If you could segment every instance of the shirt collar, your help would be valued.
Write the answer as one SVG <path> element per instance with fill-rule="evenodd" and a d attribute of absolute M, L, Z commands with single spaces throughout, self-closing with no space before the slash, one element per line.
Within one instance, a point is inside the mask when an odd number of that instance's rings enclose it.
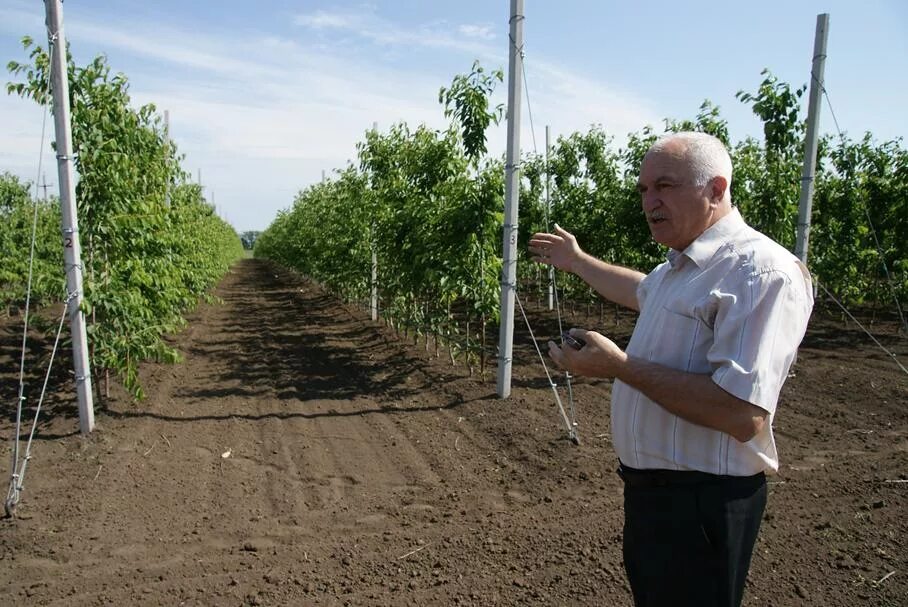
<path fill-rule="evenodd" d="M 670 250 L 668 254 L 668 259 L 672 267 L 676 267 L 680 258 L 689 258 L 701 268 L 705 266 L 721 246 L 728 241 L 729 237 L 736 233 L 746 225 L 737 208 L 733 207 L 731 211 L 707 229 L 698 237 L 682 252 Z"/>

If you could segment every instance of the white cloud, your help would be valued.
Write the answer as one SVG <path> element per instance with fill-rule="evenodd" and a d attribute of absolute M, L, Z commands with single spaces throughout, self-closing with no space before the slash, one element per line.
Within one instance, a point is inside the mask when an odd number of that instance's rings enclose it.
<path fill-rule="evenodd" d="M 527 86 L 534 111 L 539 107 L 542 118 L 560 133 L 569 133 L 576 130 L 586 130 L 593 124 L 601 124 L 609 134 L 613 135 L 619 144 L 623 143 L 627 133 L 638 130 L 647 123 L 659 127 L 661 119 L 651 101 L 632 92 L 615 88 L 605 83 L 589 79 L 566 68 L 541 61 L 535 61 L 527 64 Z"/>
<path fill-rule="evenodd" d="M 0 30 L 18 36 L 26 32 L 34 32 L 34 35 L 45 36 L 44 15 L 43 6 L 22 0 L 6 0 L 10 3 L 6 7 L 0 8 Z"/>
<path fill-rule="evenodd" d="M 368 8 L 358 13 L 317 11 L 310 14 L 299 14 L 293 19 L 297 25 L 315 30 L 331 29 L 346 32 L 382 46 L 403 47 L 418 47 L 447 49 L 465 53 L 486 59 L 503 60 L 503 50 L 484 43 L 495 38 L 489 26 L 474 26 L 466 25 L 455 28 L 443 21 L 428 23 L 412 28 L 402 27 L 375 14 L 373 10 Z"/>
<path fill-rule="evenodd" d="M 465 25 L 458 26 L 458 31 L 466 37 L 469 38 L 477 38 L 483 40 L 493 40 L 497 37 L 491 25 Z"/>
<path fill-rule="evenodd" d="M 302 14 L 298 15 L 294 18 L 294 22 L 298 25 L 315 29 L 363 29 L 366 27 L 363 17 L 354 14 L 330 13 L 321 10 L 311 14 Z"/>
<path fill-rule="evenodd" d="M 438 87 L 446 85 L 454 74 L 437 72 L 430 51 L 444 48 L 444 56 L 468 64 L 478 56 L 504 63 L 506 49 L 488 43 L 495 38 L 491 27 L 481 24 L 454 26 L 440 21 L 408 29 L 380 17 L 368 8 L 360 13 L 320 12 L 296 16 L 295 24 L 320 34 L 297 37 L 239 31 L 204 33 L 147 21 L 129 25 L 119 20 L 91 20 L 81 15 L 67 23 L 67 34 L 81 62 L 102 51 L 109 55 L 112 70 L 128 74 L 134 105 L 154 102 L 159 111 L 170 110 L 172 136 L 185 156 L 184 167 L 195 177 L 200 167 L 208 196 L 214 196 L 217 207 L 238 229 L 264 229 L 280 209 L 288 207 L 297 191 L 355 159 L 356 145 L 375 121 L 381 131 L 400 121 L 443 129 L 445 121 L 437 101 Z M 601 123 L 622 142 L 625 133 L 657 119 L 648 102 L 532 56 L 527 63 L 528 87 L 538 147 L 544 146 L 544 126 L 549 123 L 556 135 L 587 129 L 592 123 Z M 40 110 L 33 103 L 5 97 L 0 104 L 5 124 L 22 124 L 23 131 L 5 131 L 0 138 L 0 169 L 12 168 L 25 179 L 34 179 L 40 126 Z M 384 61 L 368 45 L 409 53 L 419 50 L 430 60 L 426 63 L 406 62 L 402 68 Z M 489 130 L 489 152 L 497 155 L 505 152 L 505 124 Z M 533 149 L 528 110 L 524 105 L 522 134 L 524 150 Z M 495 92 L 494 104 L 506 101 L 506 82 Z M 342 52 L 338 52 L 338 36 L 347 36 Z M 0 21 L 9 13 L 0 8 Z"/>
<path fill-rule="evenodd" d="M 20 176 L 21 179 L 33 182 L 39 178 L 39 163 L 41 173 L 46 174 L 50 182 L 55 182 L 56 166 L 50 143 L 54 138 L 53 118 L 47 114 L 44 137 L 42 142 L 42 122 L 45 118 L 45 111 L 33 101 L 11 96 L 0 95 L 0 113 L 3 117 L 4 126 L 0 131 L 0 172 L 9 171 Z"/>
<path fill-rule="evenodd" d="M 127 51 L 144 57 L 156 59 L 186 68 L 195 68 L 216 74 L 236 76 L 247 76 L 258 75 L 264 70 L 270 70 L 269 66 L 264 65 L 235 56 L 230 56 L 228 49 L 210 39 L 199 38 L 197 33 L 187 37 L 187 32 L 174 31 L 158 28 L 153 31 L 137 33 L 134 28 L 100 26 L 73 19 L 67 26 L 69 39 L 95 43 L 104 48 L 115 48 Z"/>

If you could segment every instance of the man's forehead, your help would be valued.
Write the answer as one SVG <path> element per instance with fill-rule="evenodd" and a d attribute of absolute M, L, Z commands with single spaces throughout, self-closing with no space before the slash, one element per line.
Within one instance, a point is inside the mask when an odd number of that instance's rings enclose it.
<path fill-rule="evenodd" d="M 660 152 L 650 152 L 646 154 L 641 165 L 639 180 L 646 178 L 651 179 L 656 179 L 662 177 L 670 177 L 679 178 L 684 176 L 688 171 L 688 164 L 684 158 L 675 154 Z"/>

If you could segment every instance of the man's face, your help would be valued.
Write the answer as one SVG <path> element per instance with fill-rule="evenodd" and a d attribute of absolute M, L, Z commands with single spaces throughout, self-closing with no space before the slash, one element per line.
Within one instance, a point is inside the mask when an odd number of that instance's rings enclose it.
<path fill-rule="evenodd" d="M 713 223 L 715 206 L 710 199 L 710 184 L 700 188 L 694 184 L 687 162 L 677 153 L 681 146 L 669 144 L 663 151 L 647 153 L 642 164 L 638 181 L 638 189 L 642 198 L 642 205 L 653 239 L 657 242 L 677 250 L 682 251 Z"/>

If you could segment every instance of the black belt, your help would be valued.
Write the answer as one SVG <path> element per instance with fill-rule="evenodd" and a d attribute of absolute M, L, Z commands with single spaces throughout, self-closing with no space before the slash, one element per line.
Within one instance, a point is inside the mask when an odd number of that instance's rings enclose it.
<path fill-rule="evenodd" d="M 659 469 L 635 469 L 620 463 L 617 472 L 622 479 L 628 487 L 638 487 L 642 488 L 713 484 L 759 484 L 765 480 L 765 474 L 762 472 L 749 476 L 718 475 L 699 471 Z"/>

